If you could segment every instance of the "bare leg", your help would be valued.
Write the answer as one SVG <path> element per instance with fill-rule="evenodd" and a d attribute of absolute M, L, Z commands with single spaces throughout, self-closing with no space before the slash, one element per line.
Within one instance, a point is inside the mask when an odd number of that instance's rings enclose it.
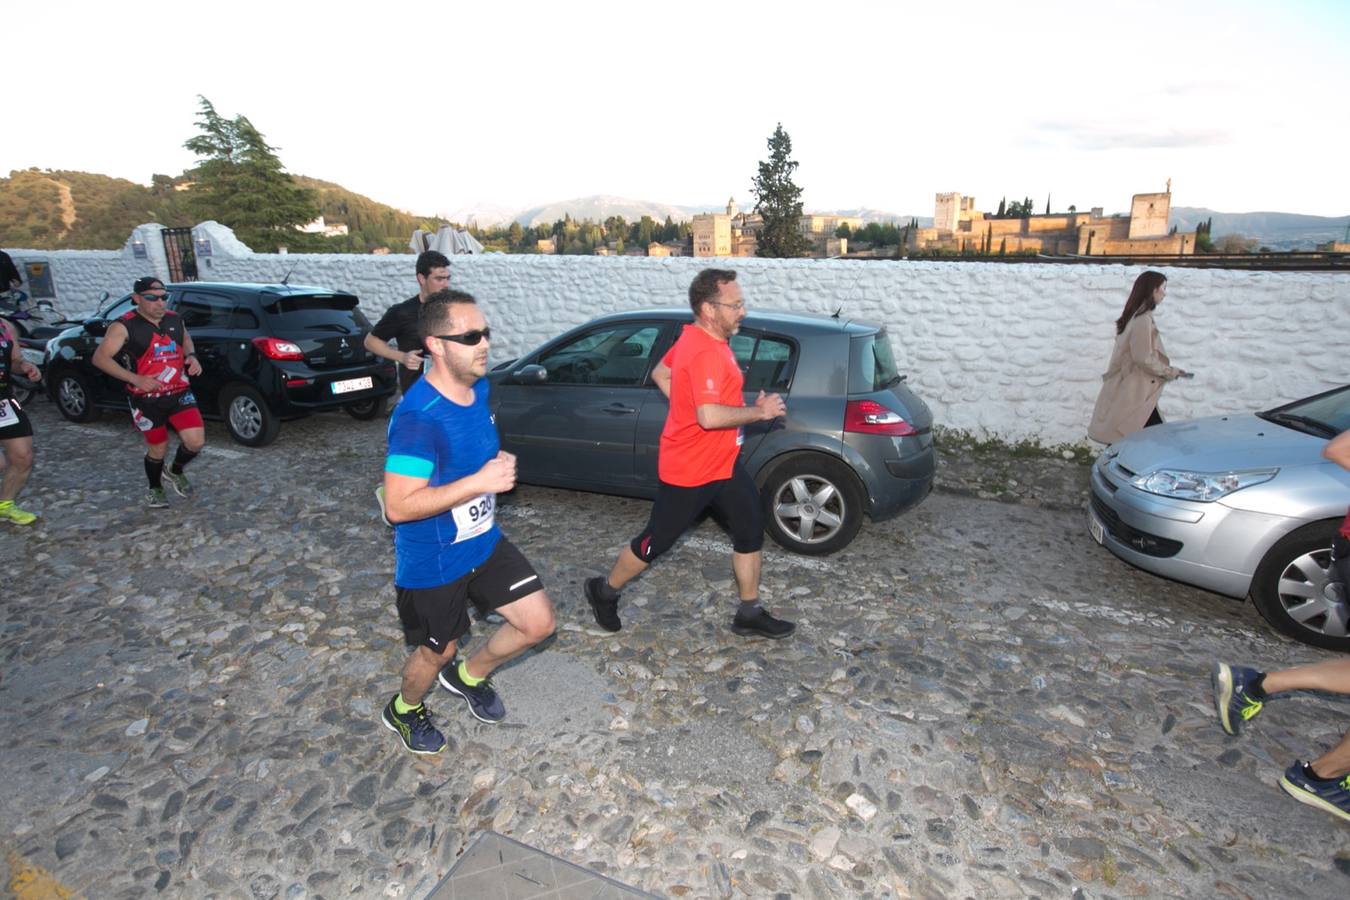
<path fill-rule="evenodd" d="M 163 460 L 167 454 L 168 443 L 167 439 L 161 443 L 147 445 L 147 455 L 150 459 L 157 460 Z"/>
<path fill-rule="evenodd" d="M 196 427 L 191 427 L 178 432 L 181 443 L 186 447 L 189 452 L 198 453 L 204 448 L 205 438 L 204 428 Z M 163 458 L 164 453 L 162 451 L 159 458 Z"/>
<path fill-rule="evenodd" d="M 538 591 L 495 610 L 507 620 L 465 664 L 465 670 L 471 678 L 484 678 L 497 668 L 545 639 L 555 631 L 555 618 L 551 604 L 545 591 Z"/>
<path fill-rule="evenodd" d="M 610 587 L 617 591 L 648 568 L 649 564 L 638 558 L 629 546 L 625 546 L 619 557 L 616 561 L 607 580 Z"/>
<path fill-rule="evenodd" d="M 33 466 L 33 441 L 31 436 L 0 441 L 0 447 L 4 452 L 5 462 L 4 473 L 0 481 L 0 500 L 14 500 L 26 482 Z"/>
<path fill-rule="evenodd" d="M 1350 694 L 1350 659 L 1334 659 L 1306 666 L 1266 673 L 1262 685 L 1264 692 L 1269 695 L 1291 690 L 1317 690 L 1341 694 Z"/>
<path fill-rule="evenodd" d="M 758 598 L 762 558 L 762 551 L 758 551 L 751 553 L 733 553 L 732 564 L 739 591 L 739 596 L 742 602 L 754 601 Z"/>
<path fill-rule="evenodd" d="M 442 653 L 438 654 L 424 645 L 420 646 L 410 655 L 402 674 L 401 695 L 404 702 L 413 705 L 420 704 L 435 680 L 440 670 L 454 658 L 458 642 L 451 641 Z"/>
<path fill-rule="evenodd" d="M 1347 731 L 1338 744 L 1326 753 L 1314 760 L 1310 764 L 1315 773 L 1319 776 L 1326 779 L 1339 779 L 1350 774 L 1350 731 Z"/>

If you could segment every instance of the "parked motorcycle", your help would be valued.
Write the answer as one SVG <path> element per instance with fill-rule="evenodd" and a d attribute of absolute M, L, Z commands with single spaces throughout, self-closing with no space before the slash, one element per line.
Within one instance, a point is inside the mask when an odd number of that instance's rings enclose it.
<path fill-rule="evenodd" d="M 67 319 L 59 311 L 54 302 L 48 299 L 39 300 L 34 304 L 29 302 L 29 295 L 21 290 L 15 289 L 0 293 L 0 317 L 9 321 L 20 337 L 47 340 L 69 327 L 81 324 L 80 321 Z"/>

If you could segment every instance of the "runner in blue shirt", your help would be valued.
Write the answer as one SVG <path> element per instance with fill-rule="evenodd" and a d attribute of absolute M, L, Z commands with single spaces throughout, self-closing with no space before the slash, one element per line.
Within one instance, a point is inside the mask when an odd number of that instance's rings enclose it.
<path fill-rule="evenodd" d="M 384 708 L 381 719 L 413 753 L 438 753 L 446 743 L 422 701 L 434 681 L 465 700 L 472 715 L 484 722 L 500 722 L 506 712 L 488 677 L 496 668 L 552 635 L 556 623 L 552 606 L 532 565 L 501 533 L 495 522 L 496 495 L 515 487 L 516 457 L 500 450 L 496 428 L 488 406 L 487 360 L 490 331 L 472 295 L 445 289 L 430 296 L 420 309 L 423 345 L 433 364 L 429 373 L 412 385 L 390 419 L 384 483 L 387 515 L 395 528 L 397 609 L 409 644 L 417 646 L 404 667 L 401 690 Z M 458 641 L 470 630 L 469 601 L 483 612 L 495 611 L 506 621 L 469 659 L 455 662 Z"/>

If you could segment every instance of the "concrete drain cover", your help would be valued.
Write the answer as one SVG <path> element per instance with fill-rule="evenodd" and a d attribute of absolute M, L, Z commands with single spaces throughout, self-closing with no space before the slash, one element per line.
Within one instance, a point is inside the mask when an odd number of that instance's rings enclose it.
<path fill-rule="evenodd" d="M 426 900 L 659 900 L 656 896 L 630 887 L 566 861 L 488 830 L 479 836 L 429 895 Z"/>

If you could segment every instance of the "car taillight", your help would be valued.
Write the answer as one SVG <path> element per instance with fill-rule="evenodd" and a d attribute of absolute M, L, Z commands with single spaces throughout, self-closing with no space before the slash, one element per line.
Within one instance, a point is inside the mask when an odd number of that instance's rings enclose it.
<path fill-rule="evenodd" d="M 261 353 L 270 359 L 279 360 L 304 360 L 304 354 L 299 346 L 293 342 L 271 337 L 260 337 L 252 338 L 252 342 Z"/>
<path fill-rule="evenodd" d="M 854 400 L 847 403 L 845 412 L 844 431 L 848 433 L 858 433 L 897 436 L 913 436 L 919 432 L 899 414 L 879 403 L 871 400 Z"/>

